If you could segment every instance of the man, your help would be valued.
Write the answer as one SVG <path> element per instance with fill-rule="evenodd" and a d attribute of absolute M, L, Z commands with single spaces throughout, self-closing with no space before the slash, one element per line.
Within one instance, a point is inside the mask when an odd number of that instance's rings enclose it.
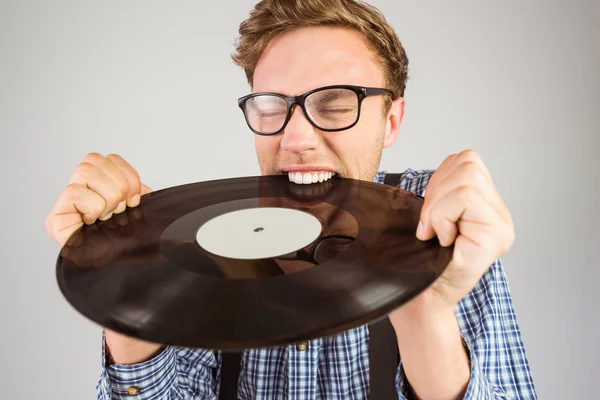
<path fill-rule="evenodd" d="M 257 4 L 249 19 L 241 24 L 235 62 L 245 69 L 253 94 L 239 101 L 249 127 L 254 132 L 257 157 L 262 175 L 286 174 L 297 184 L 315 184 L 334 175 L 382 183 L 386 174 L 378 171 L 382 150 L 395 142 L 404 116 L 404 94 L 408 63 L 403 47 L 384 17 L 368 5 L 348 0 L 266 0 Z M 472 399 L 537 398 L 500 258 L 512 245 L 514 232 L 511 216 L 493 184 L 486 167 L 475 152 L 467 151 L 447 157 L 436 171 L 404 171 L 396 185 L 425 196 L 417 237 L 423 241 L 437 236 L 443 246 L 454 244 L 453 258 L 441 278 L 416 299 L 389 314 L 400 354 L 395 381 L 398 398 L 441 399 Z M 369 334 L 365 326 L 300 345 L 244 351 L 238 385 L 238 397 L 246 399 L 369 399 Z M 165 347 L 128 338 L 106 329 L 103 344 L 103 368 L 97 388 L 98 399 L 215 399 L 219 392 L 221 353 L 211 351 Z M 67 188 L 46 220 L 47 231 L 62 245 L 79 226 L 108 218 L 140 203 L 140 195 L 150 192 L 130 165 L 119 156 L 90 154 L 76 169 Z M 310 93 L 292 107 L 294 96 Z"/>

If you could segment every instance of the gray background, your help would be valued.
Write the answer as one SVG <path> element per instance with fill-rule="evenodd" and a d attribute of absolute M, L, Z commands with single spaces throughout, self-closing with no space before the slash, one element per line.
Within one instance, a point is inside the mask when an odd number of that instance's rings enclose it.
<path fill-rule="evenodd" d="M 0 397 L 15 399 L 53 398 L 92 399 L 100 365 L 100 328 L 81 317 L 62 298 L 55 282 L 54 263 L 60 248 L 46 236 L 43 220 L 68 180 L 74 167 L 89 152 L 120 153 L 137 168 L 145 182 L 155 189 L 207 179 L 258 174 L 252 139 L 235 101 L 248 90 L 243 73 L 229 61 L 238 25 L 254 2 L 157 1 L 102 2 L 0 0 L 0 157 L 2 191 L 0 307 L 2 311 Z M 395 26 L 411 58 L 407 114 L 398 143 L 384 153 L 382 169 L 436 168 L 447 155 L 470 147 L 481 153 L 516 221 L 516 243 L 504 259 L 540 399 L 597 399 L 599 313 L 597 307 L 600 164 L 597 157 L 600 146 L 600 5 L 586 0 L 432 1 L 373 0 Z"/>

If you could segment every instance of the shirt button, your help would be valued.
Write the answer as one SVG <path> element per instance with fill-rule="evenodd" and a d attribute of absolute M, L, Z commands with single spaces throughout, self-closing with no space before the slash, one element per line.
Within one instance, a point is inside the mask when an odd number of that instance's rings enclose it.
<path fill-rule="evenodd" d="M 297 343 L 297 348 L 299 351 L 303 351 L 307 350 L 308 346 L 308 342 L 304 341 Z"/>
<path fill-rule="evenodd" d="M 127 391 L 128 395 L 136 395 L 140 394 L 141 391 L 139 387 L 135 386 L 131 386 L 127 388 Z"/>

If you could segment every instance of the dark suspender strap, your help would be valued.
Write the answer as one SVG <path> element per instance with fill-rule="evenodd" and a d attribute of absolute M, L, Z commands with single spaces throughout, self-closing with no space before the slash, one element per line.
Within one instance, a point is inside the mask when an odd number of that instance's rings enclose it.
<path fill-rule="evenodd" d="M 400 183 L 402 174 L 400 173 L 386 173 L 385 177 L 384 178 L 384 184 L 390 185 L 396 187 L 398 187 L 399 183 Z"/>
<path fill-rule="evenodd" d="M 219 400 L 237 400 L 238 379 L 240 373 L 241 353 L 237 352 L 230 353 L 222 352 L 221 374 L 219 394 Z"/>
<path fill-rule="evenodd" d="M 396 376 L 399 363 L 399 354 L 396 335 L 393 327 L 388 317 L 382 319 L 369 325 L 369 362 L 370 384 L 370 399 L 375 400 L 397 400 L 398 394 L 396 387 Z"/>
<path fill-rule="evenodd" d="M 369 362 L 370 384 L 370 399 L 379 400 L 396 400 L 398 396 L 396 388 L 396 377 L 399 360 L 399 354 L 395 332 L 388 317 L 386 317 L 368 326 L 369 332 Z M 229 353 L 223 352 L 222 355 L 219 400 L 237 400 L 237 392 L 241 361 L 241 356 L 240 352 Z"/>

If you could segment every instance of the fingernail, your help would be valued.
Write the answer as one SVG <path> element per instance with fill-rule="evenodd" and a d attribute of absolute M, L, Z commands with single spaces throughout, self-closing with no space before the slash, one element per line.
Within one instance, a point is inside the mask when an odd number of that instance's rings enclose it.
<path fill-rule="evenodd" d="M 118 205 L 115 211 L 116 214 L 123 213 L 121 212 L 125 211 L 127 204 L 126 206 L 126 201 L 121 201 Z"/>
<path fill-rule="evenodd" d="M 422 221 L 419 221 L 417 229 L 417 236 L 422 236 L 423 232 L 423 225 Z"/>
<path fill-rule="evenodd" d="M 103 221 L 105 221 L 111 218 L 113 214 L 113 212 L 109 213 L 105 216 L 103 218 L 99 218 Z"/>
<path fill-rule="evenodd" d="M 139 194 L 136 194 L 131 197 L 130 202 L 131 207 L 135 207 L 139 205 L 140 201 L 141 198 Z"/>

